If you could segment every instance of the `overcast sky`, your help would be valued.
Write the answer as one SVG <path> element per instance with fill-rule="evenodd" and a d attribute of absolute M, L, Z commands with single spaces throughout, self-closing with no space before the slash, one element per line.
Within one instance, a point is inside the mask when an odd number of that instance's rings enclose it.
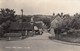
<path fill-rule="evenodd" d="M 61 13 L 62 12 L 68 14 L 66 13 L 73 14 L 77 12 L 80 13 L 80 0 L 0 0 L 0 7 L 3 8 L 8 8 L 15 9 L 17 12 L 17 14 L 21 14 L 20 9 L 23 9 L 24 10 L 24 14 L 28 14 L 26 15 L 31 14 L 43 14 L 50 15 L 48 14 L 52 15 L 53 12 L 57 13 Z"/>

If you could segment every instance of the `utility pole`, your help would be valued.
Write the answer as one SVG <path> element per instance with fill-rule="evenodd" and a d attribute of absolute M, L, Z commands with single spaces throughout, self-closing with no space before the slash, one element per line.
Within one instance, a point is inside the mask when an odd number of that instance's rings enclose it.
<path fill-rule="evenodd" d="M 23 9 L 21 9 L 22 17 L 23 19 Z"/>
<path fill-rule="evenodd" d="M 23 9 L 21 9 L 21 26 L 22 32 L 22 36 L 24 36 L 23 29 Z"/>

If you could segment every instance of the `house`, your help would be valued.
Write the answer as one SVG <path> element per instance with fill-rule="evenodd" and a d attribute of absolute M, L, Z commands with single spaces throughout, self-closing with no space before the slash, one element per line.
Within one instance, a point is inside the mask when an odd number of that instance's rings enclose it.
<path fill-rule="evenodd" d="M 23 22 L 22 24 L 21 22 L 22 29 L 25 30 L 33 30 L 33 24 L 28 22 Z"/>
<path fill-rule="evenodd" d="M 55 16 L 51 22 L 51 28 L 55 28 L 59 25 L 57 24 L 61 24 L 63 19 L 59 14 Z"/>
<path fill-rule="evenodd" d="M 52 21 L 51 22 L 50 32 L 52 35 L 53 38 L 55 36 L 54 29 L 60 26 L 58 25 L 61 24 L 63 19 L 63 17 L 62 17 L 58 14 L 55 16 L 54 16 Z"/>

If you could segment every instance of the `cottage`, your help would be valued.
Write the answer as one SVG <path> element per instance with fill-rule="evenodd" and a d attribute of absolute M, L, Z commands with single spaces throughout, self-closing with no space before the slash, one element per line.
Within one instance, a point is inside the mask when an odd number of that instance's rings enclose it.
<path fill-rule="evenodd" d="M 50 34 L 51 32 L 52 36 L 55 36 L 54 29 L 60 26 L 58 25 L 61 24 L 63 19 L 60 15 L 56 15 L 53 20 L 52 19 L 50 30 L 51 28 Z"/>
<path fill-rule="evenodd" d="M 9 36 L 10 33 L 10 36 L 16 36 L 16 34 L 19 35 L 25 36 L 26 33 L 26 31 L 32 31 L 33 30 L 33 25 L 27 22 L 23 22 L 24 23 L 14 22 L 10 24 L 10 27 L 8 28 L 8 32 L 6 32 L 5 36 Z M 15 34 L 15 33 L 17 33 Z M 12 35 L 11 35 L 12 34 Z"/>
<path fill-rule="evenodd" d="M 61 24 L 63 19 L 63 18 L 58 15 L 56 16 L 55 17 L 52 21 L 51 24 L 51 28 L 55 28 L 59 25 L 57 24 Z"/>

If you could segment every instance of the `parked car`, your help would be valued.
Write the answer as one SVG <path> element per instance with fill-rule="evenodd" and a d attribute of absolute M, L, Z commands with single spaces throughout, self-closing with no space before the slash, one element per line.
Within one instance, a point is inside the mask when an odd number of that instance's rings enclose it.
<path fill-rule="evenodd" d="M 35 23 L 34 26 L 34 31 L 36 35 L 42 35 L 43 33 L 42 24 L 40 23 Z"/>

